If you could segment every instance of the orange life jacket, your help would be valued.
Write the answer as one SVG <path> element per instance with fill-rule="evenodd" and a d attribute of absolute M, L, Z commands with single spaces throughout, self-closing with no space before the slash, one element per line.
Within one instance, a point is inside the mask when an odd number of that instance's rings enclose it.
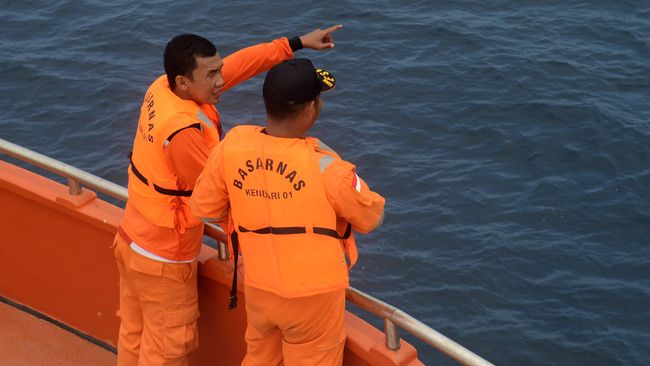
<path fill-rule="evenodd" d="M 182 234 L 186 229 L 201 224 L 200 220 L 193 216 L 189 207 L 189 200 L 192 190 L 178 190 L 176 174 L 170 170 L 165 161 L 163 150 L 176 133 L 187 128 L 196 128 L 202 131 L 206 144 L 210 150 L 219 142 L 221 133 L 220 117 L 214 105 L 197 105 L 194 101 L 181 99 L 171 91 L 167 78 L 164 74 L 153 82 L 146 94 L 142 106 L 130 161 L 128 188 L 129 200 L 141 214 L 154 224 L 162 227 L 175 228 Z"/>
<path fill-rule="evenodd" d="M 225 181 L 228 187 L 233 227 L 245 260 L 244 267 L 247 285 L 275 293 L 284 297 L 307 296 L 348 287 L 348 267 L 345 257 L 345 249 L 349 248 L 351 266 L 356 260 L 356 248 L 349 223 L 346 230 L 337 230 L 337 217 L 327 198 L 320 173 L 334 159 L 340 159 L 336 152 L 320 149 L 318 139 L 279 138 L 266 135 L 259 126 L 239 126 L 232 129 L 222 143 Z"/>

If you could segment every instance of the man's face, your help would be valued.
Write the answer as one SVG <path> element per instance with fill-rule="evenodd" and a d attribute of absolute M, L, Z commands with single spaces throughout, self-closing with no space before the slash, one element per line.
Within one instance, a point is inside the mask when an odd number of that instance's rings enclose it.
<path fill-rule="evenodd" d="M 224 82 L 222 75 L 222 69 L 223 63 L 218 53 L 214 56 L 210 57 L 196 57 L 197 66 L 192 72 L 192 79 L 188 83 L 188 91 L 192 100 L 199 104 L 216 104 L 220 98 Z"/>

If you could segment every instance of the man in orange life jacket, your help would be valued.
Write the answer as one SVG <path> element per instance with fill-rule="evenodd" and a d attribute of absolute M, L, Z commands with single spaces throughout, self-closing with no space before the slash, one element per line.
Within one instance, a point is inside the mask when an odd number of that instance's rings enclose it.
<path fill-rule="evenodd" d="M 222 129 L 218 112 L 214 106 L 223 92 L 239 83 L 252 77 L 293 56 L 293 52 L 304 47 L 321 50 L 334 47 L 329 34 L 339 29 L 341 25 L 322 30 L 318 29 L 300 37 L 284 38 L 246 48 L 222 59 L 211 42 L 197 35 L 187 34 L 176 36 L 167 44 L 164 55 L 165 74 L 156 79 L 145 94 L 132 152 L 128 186 L 129 198 L 114 243 L 116 260 L 120 275 L 120 325 L 118 347 L 118 366 L 140 365 L 187 365 L 188 353 L 198 346 L 197 329 L 198 308 L 196 282 L 197 262 L 203 230 L 203 223 L 193 216 L 188 207 L 190 195 L 210 151 L 221 139 Z"/>
<path fill-rule="evenodd" d="M 266 75 L 263 92 L 267 116 L 266 126 L 240 126 L 232 129 L 222 143 L 213 150 L 198 181 L 190 202 L 192 211 L 205 221 L 221 221 L 230 216 L 229 230 L 234 252 L 241 246 L 244 265 L 247 320 L 247 353 L 242 365 L 341 365 L 345 338 L 344 322 L 345 290 L 348 286 L 348 269 L 355 263 L 357 256 L 352 228 L 365 234 L 379 226 L 383 217 L 384 199 L 370 189 L 358 176 L 354 165 L 343 160 L 325 144 L 307 134 L 316 120 L 323 105 L 320 91 L 334 88 L 335 80 L 327 71 L 315 69 L 308 59 L 293 59 L 275 66 Z"/>

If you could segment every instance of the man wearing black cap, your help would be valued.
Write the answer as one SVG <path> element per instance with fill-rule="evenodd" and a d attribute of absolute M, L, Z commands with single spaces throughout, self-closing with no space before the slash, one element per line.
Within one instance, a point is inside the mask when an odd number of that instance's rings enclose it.
<path fill-rule="evenodd" d="M 211 154 L 191 198 L 191 207 L 194 214 L 206 221 L 222 221 L 229 217 L 229 228 L 236 265 L 239 246 L 244 259 L 246 309 L 248 325 L 246 333 L 247 353 L 243 365 L 341 365 L 345 338 L 344 322 L 345 290 L 349 285 L 348 270 L 356 261 L 357 255 L 352 229 L 365 234 L 380 225 L 383 217 L 384 199 L 370 189 L 356 174 L 354 165 L 343 160 L 323 142 L 307 135 L 322 109 L 321 92 L 334 88 L 336 81 L 329 72 L 315 68 L 308 59 L 292 59 L 273 67 L 266 75 L 263 92 L 267 115 L 266 126 L 240 126 L 233 128 Z M 236 306 L 236 276 L 233 282 L 232 305 Z"/>

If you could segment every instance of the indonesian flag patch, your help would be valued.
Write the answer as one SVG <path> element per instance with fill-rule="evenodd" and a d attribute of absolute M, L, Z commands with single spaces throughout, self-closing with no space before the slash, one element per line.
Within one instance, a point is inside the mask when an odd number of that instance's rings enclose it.
<path fill-rule="evenodd" d="M 355 171 L 352 183 L 352 186 L 359 192 L 361 192 L 361 181 Z"/>

